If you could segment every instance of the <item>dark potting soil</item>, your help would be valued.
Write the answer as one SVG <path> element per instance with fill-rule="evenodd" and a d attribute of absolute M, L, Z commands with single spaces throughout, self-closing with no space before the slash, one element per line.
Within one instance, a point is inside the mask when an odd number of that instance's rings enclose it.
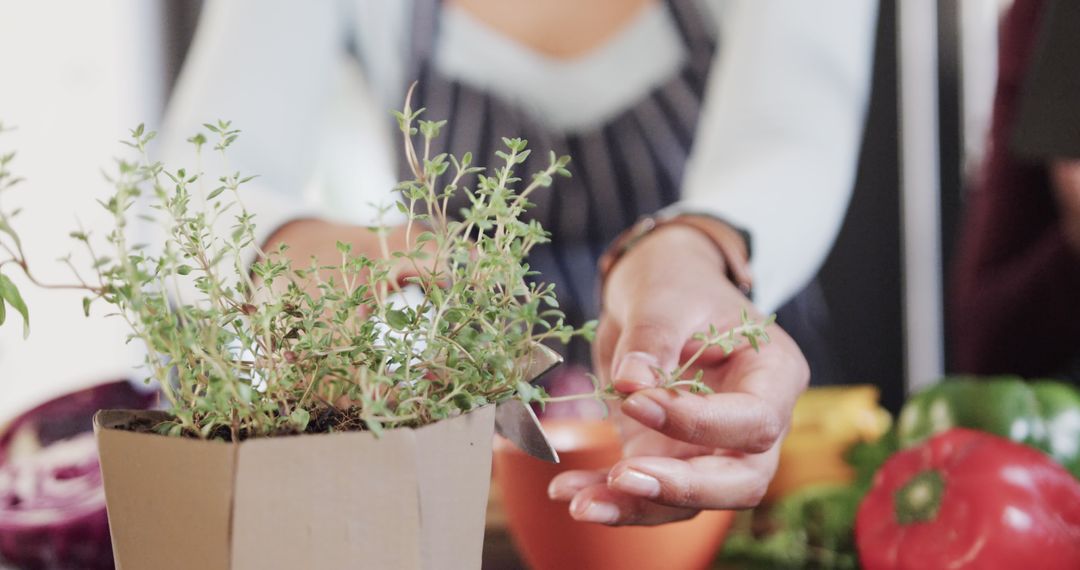
<path fill-rule="evenodd" d="M 311 416 L 304 434 L 316 434 L 349 431 L 367 431 L 367 427 L 359 415 L 359 408 L 353 407 L 342 410 L 331 406 L 310 410 Z M 170 418 L 163 412 L 143 415 L 135 415 L 125 423 L 114 427 L 118 429 L 139 433 L 160 433 L 157 428 Z M 225 426 L 220 426 L 209 434 L 206 439 L 233 442 L 232 430 Z M 277 433 L 265 434 L 257 437 L 282 437 L 302 434 L 293 430 L 283 430 Z M 237 441 L 243 441 L 254 437 L 246 430 L 241 430 Z M 181 436 L 195 439 L 203 439 L 196 432 L 184 431 Z"/>

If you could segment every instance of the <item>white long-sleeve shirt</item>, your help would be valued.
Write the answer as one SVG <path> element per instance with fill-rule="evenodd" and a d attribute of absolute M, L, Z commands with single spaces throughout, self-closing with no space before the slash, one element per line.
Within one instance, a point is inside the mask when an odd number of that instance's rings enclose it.
<path fill-rule="evenodd" d="M 382 119 L 389 109 L 399 109 L 407 82 L 413 0 L 217 0 L 208 3 L 169 110 L 159 152 L 167 165 L 192 165 L 187 139 L 202 123 L 224 117 L 245 132 L 230 153 L 230 167 L 259 177 L 247 191 L 245 202 L 264 236 L 291 218 L 319 215 L 357 223 L 371 223 L 374 203 L 387 203 L 396 176 L 393 155 L 398 145 Z M 771 312 L 805 285 L 820 267 L 840 227 L 850 197 L 869 88 L 876 10 L 872 0 L 698 0 L 717 31 L 719 47 L 709 75 L 706 98 L 676 210 L 713 213 L 751 232 L 757 306 Z M 540 54 L 489 28 L 449 2 L 444 8 L 434 62 L 445 75 L 496 92 L 555 128 L 574 130 L 614 115 L 678 71 L 686 56 L 669 15 L 657 2 L 602 46 L 578 58 L 563 61 Z M 351 40 L 361 65 L 345 55 Z"/>

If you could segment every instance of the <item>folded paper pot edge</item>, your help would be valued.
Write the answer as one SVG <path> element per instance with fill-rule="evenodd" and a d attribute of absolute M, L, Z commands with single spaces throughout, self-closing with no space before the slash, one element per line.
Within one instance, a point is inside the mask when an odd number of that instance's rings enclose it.
<path fill-rule="evenodd" d="M 377 437 L 367 431 L 252 439 L 234 444 L 127 431 L 132 422 L 169 418 L 162 412 L 108 410 L 97 413 L 95 422 L 117 567 L 121 569 L 238 569 L 279 567 L 365 567 L 395 569 L 480 568 L 494 429 L 494 405 L 424 427 L 389 430 Z"/>

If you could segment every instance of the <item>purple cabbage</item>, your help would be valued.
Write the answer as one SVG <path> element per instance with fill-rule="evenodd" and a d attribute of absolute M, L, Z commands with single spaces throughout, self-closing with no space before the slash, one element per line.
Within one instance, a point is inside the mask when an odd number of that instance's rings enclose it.
<path fill-rule="evenodd" d="M 157 395 L 140 391 L 124 380 L 94 387 L 51 400 L 17 417 L 0 436 L 0 567 L 5 563 L 30 570 L 96 570 L 114 568 L 97 447 L 92 431 L 92 417 L 96 410 L 110 408 L 143 409 L 153 406 Z"/>
<path fill-rule="evenodd" d="M 16 459 L 0 468 L 0 551 L 7 560 L 21 568 L 61 569 L 68 568 L 104 569 L 113 567 L 104 494 L 93 433 L 85 433 L 53 444 L 28 457 Z"/>

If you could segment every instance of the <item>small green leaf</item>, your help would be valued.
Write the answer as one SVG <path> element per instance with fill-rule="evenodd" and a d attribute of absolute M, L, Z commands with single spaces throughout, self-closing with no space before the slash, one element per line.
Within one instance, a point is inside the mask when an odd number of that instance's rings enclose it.
<path fill-rule="evenodd" d="M 0 232 L 3 232 L 7 234 L 12 238 L 15 243 L 17 247 L 21 248 L 21 242 L 18 236 L 6 221 L 0 218 Z"/>
<path fill-rule="evenodd" d="M 406 312 L 401 310 L 388 310 L 386 313 L 386 319 L 388 324 L 393 328 L 397 330 L 403 330 L 409 326 L 410 320 Z"/>
<path fill-rule="evenodd" d="M 444 320 L 449 323 L 457 323 L 462 321 L 466 316 L 466 310 L 459 308 L 454 308 L 447 310 L 444 316 Z"/>
<path fill-rule="evenodd" d="M 289 416 L 290 421 L 297 430 L 301 432 L 306 430 L 310 420 L 310 415 L 308 411 L 301 408 L 297 408 Z"/>
<path fill-rule="evenodd" d="M 85 317 L 90 317 L 90 311 L 92 299 L 88 297 L 84 297 L 82 300 L 82 305 Z"/>
<path fill-rule="evenodd" d="M 472 401 L 471 397 L 467 394 L 458 392 L 453 398 L 454 403 L 461 411 L 466 412 L 470 411 L 472 408 Z"/>
<path fill-rule="evenodd" d="M 20 293 L 12 281 L 4 275 L 0 275 L 0 296 L 23 317 L 23 330 L 25 339 L 29 334 L 29 318 L 28 309 Z"/>

